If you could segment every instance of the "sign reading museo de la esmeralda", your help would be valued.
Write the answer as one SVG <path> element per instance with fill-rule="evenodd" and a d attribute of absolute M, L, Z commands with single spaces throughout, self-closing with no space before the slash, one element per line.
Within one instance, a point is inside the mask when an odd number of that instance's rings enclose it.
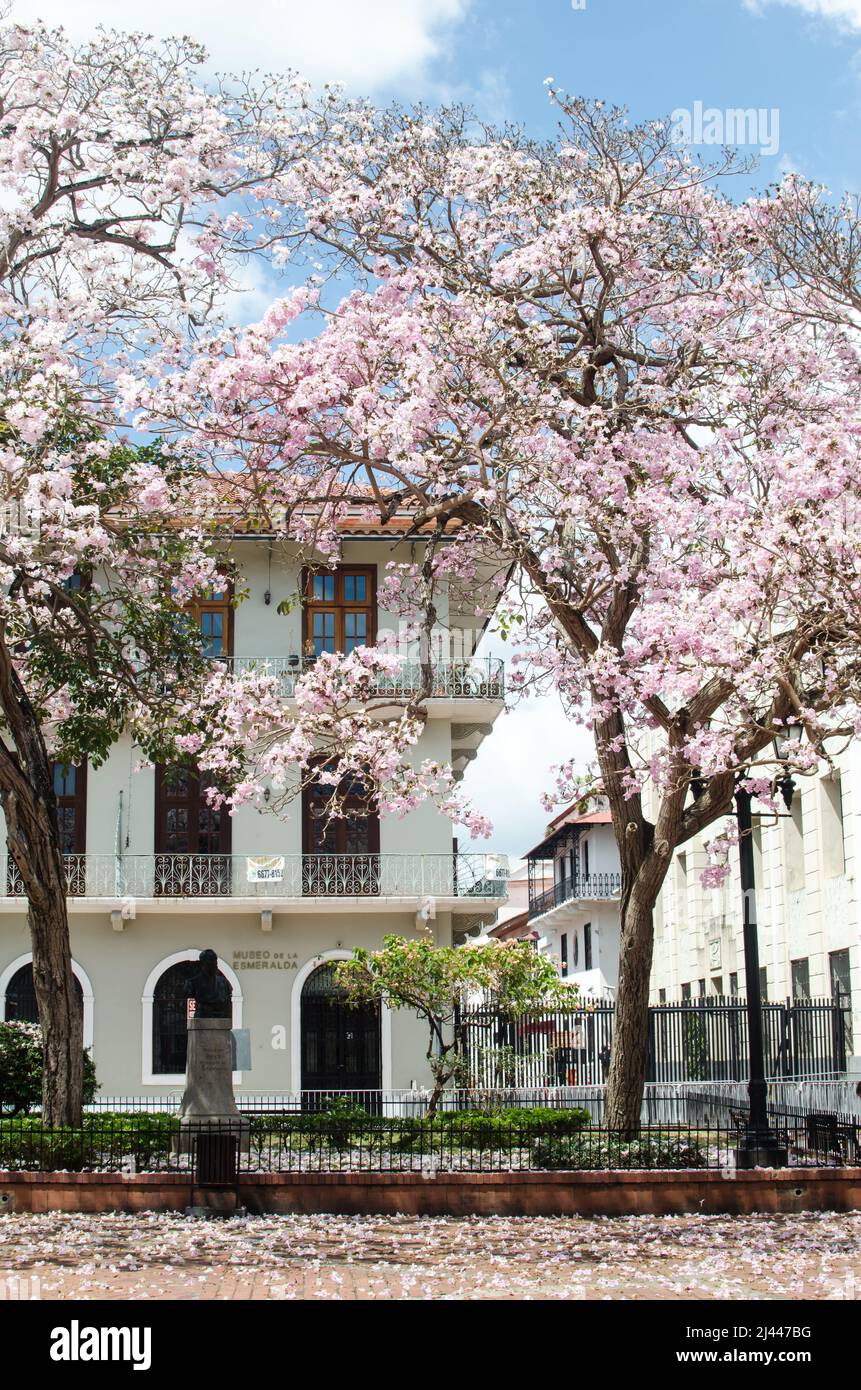
<path fill-rule="evenodd" d="M 234 950 L 232 957 L 232 965 L 234 970 L 260 969 L 283 970 L 298 969 L 298 958 L 296 952 L 284 952 L 259 949 L 257 950 Z"/>

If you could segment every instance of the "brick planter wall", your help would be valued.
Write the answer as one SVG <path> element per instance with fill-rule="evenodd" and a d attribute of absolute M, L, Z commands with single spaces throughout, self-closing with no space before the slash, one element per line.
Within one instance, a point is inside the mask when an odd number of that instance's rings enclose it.
<path fill-rule="evenodd" d="M 466 1215 L 628 1215 L 783 1213 L 822 1210 L 846 1211 L 861 1209 L 861 1168 L 827 1168 L 741 1172 L 694 1171 L 538 1173 L 450 1173 L 426 1178 L 420 1174 L 262 1174 L 241 1182 L 240 1201 L 251 1213 Z M 187 1174 L 148 1175 L 0 1173 L 0 1212 L 87 1212 L 184 1211 L 191 1198 Z M 231 1194 L 211 1193 L 211 1205 L 220 1210 L 232 1204 Z M 206 1193 L 196 1188 L 195 1204 L 206 1204 Z"/>

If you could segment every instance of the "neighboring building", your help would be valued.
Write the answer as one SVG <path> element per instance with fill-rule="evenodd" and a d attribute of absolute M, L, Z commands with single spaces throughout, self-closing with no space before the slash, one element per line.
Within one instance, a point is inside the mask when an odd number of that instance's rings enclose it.
<path fill-rule="evenodd" d="M 527 938 L 537 939 L 537 933 L 532 932 L 529 922 L 528 905 L 528 864 L 524 860 L 508 875 L 506 900 L 500 907 L 494 924 L 487 929 L 486 935 L 501 940 L 513 940 Z"/>
<path fill-rule="evenodd" d="M 543 840 L 526 854 L 528 886 L 528 926 L 538 934 L 538 949 L 555 957 L 562 977 L 577 985 L 583 997 L 613 998 L 618 980 L 620 920 L 619 901 L 621 882 L 620 866 L 610 814 L 604 810 L 581 816 L 571 807 L 550 822 Z"/>
<path fill-rule="evenodd" d="M 411 936 L 430 927 L 438 943 L 451 943 L 493 918 L 504 895 L 507 866 L 499 856 L 458 851 L 449 821 L 427 803 L 404 818 L 370 816 L 357 799 L 354 815 L 323 827 L 311 794 L 284 821 L 248 806 L 232 817 L 206 805 L 203 782 L 187 771 L 175 778 L 164 767 L 136 773 L 137 752 L 124 738 L 100 768 L 57 769 L 56 781 L 68 878 L 72 951 L 84 1004 L 85 1042 L 92 1046 L 103 1095 L 157 1093 L 182 1086 L 186 1044 L 185 988 L 191 966 L 204 946 L 214 948 L 233 993 L 234 1026 L 250 1029 L 252 1066 L 235 1075 L 239 1090 L 267 1092 L 325 1089 L 407 1088 L 426 1079 L 424 1032 L 410 1013 L 347 1011 L 333 995 L 332 964 L 360 944 L 374 948 L 388 931 Z M 349 650 L 400 624 L 376 605 L 377 582 L 388 559 L 414 559 L 422 541 L 398 542 L 398 519 L 388 529 L 354 523 L 337 571 L 302 572 L 271 536 L 240 534 L 232 550 L 250 595 L 234 610 L 227 589 L 213 593 L 195 609 L 207 654 L 236 668 L 268 662 L 288 705 L 304 662 L 323 650 Z M 504 666 L 496 659 L 474 659 L 482 617 L 446 609 L 444 598 L 438 606 L 446 644 L 425 730 L 413 756 L 448 761 L 461 773 L 503 708 Z M 20 881 L 7 855 L 0 867 L 0 1018 L 35 1018 L 29 934 Z M 405 658 L 400 679 L 386 682 L 385 693 L 407 695 L 420 681 L 417 664 Z M 302 602 L 279 616 L 279 603 L 302 590 Z"/>
<path fill-rule="evenodd" d="M 859 843 L 857 827 L 861 806 L 861 747 L 857 742 L 835 756 L 836 774 L 823 767 L 816 776 L 798 777 L 789 812 L 779 803 L 779 817 L 765 809 L 754 820 L 753 834 L 761 984 L 767 999 L 842 998 L 851 1006 L 852 1024 L 848 1052 L 861 1053 L 861 929 L 857 881 Z M 730 875 L 719 889 L 703 889 L 700 876 L 708 861 L 704 844 L 720 834 L 722 822 L 676 851 L 658 901 L 651 992 L 652 1003 L 692 997 L 745 994 L 741 899 L 737 852 L 732 854 Z"/>

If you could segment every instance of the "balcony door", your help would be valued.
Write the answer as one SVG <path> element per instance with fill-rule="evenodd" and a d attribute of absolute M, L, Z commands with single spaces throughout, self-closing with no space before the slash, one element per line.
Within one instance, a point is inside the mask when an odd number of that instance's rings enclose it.
<path fill-rule="evenodd" d="M 65 858 L 68 892 L 72 897 L 86 894 L 86 805 L 87 765 L 84 761 L 81 765 L 65 768 L 59 763 L 54 763 L 54 790 L 57 803 L 58 825 L 62 852 Z"/>
<path fill-rule="evenodd" d="M 87 763 L 65 768 L 60 762 L 53 765 L 53 785 L 56 802 L 60 848 L 65 860 L 67 887 L 70 896 L 83 896 L 86 891 L 86 815 Z M 25 891 L 17 869 L 10 855 L 8 859 L 7 889 L 10 896 L 21 896 Z"/>
<path fill-rule="evenodd" d="M 155 895 L 200 897 L 224 895 L 231 891 L 231 821 L 226 809 L 210 807 L 205 794 L 211 779 L 187 767 L 156 768 Z"/>
<path fill-rule="evenodd" d="M 303 639 L 305 660 L 312 660 L 325 652 L 349 654 L 358 646 L 373 645 L 376 636 L 375 617 L 375 587 L 376 569 L 372 566 L 342 566 L 333 571 L 305 572 L 303 584 L 305 598 Z"/>
<path fill-rule="evenodd" d="M 63 855 L 84 854 L 86 847 L 86 792 L 87 770 L 86 762 L 77 767 L 64 768 L 62 764 L 54 763 L 54 789 L 58 811 L 58 825 Z"/>
<path fill-rule="evenodd" d="M 365 896 L 378 894 L 380 890 L 379 819 L 377 812 L 369 804 L 364 789 L 358 784 L 346 790 L 344 797 L 345 816 L 327 818 L 327 803 L 331 793 L 331 788 L 314 785 L 305 789 L 303 796 L 303 893 L 310 896 Z"/>
<path fill-rule="evenodd" d="M 212 659 L 227 659 L 232 653 L 232 625 L 233 613 L 231 588 L 227 584 L 221 589 L 209 588 L 203 596 L 195 601 L 190 610 L 196 623 L 200 630 L 203 654 Z"/>
<path fill-rule="evenodd" d="M 189 629 L 192 635 L 197 634 L 202 655 L 207 659 L 227 661 L 232 657 L 234 628 L 234 589 L 230 580 L 226 577 L 215 585 L 207 587 L 195 599 L 185 606 L 178 606 L 178 621 Z"/>

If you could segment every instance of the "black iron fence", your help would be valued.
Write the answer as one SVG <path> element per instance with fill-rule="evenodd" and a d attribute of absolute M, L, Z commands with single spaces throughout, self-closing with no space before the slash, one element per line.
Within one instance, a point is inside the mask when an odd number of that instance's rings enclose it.
<path fill-rule="evenodd" d="M 182 1130 L 176 1118 L 93 1116 L 81 1128 L 47 1129 L 36 1118 L 0 1121 L 0 1172 L 178 1173 L 188 1175 L 190 1184 L 234 1185 L 261 1173 L 442 1172 L 731 1169 L 746 1115 L 740 1111 L 718 1122 L 708 1112 L 686 1123 L 655 1121 L 630 1134 L 595 1123 L 584 1109 L 445 1112 L 433 1119 L 375 1117 L 359 1110 L 317 1115 L 268 1115 L 228 1122 L 197 1123 L 195 1130 Z M 769 1116 L 790 1167 L 836 1167 L 861 1163 L 861 1127 L 857 1118 L 837 1113 L 772 1111 Z"/>
<path fill-rule="evenodd" d="M 606 1079 L 612 1043 L 615 1005 L 603 1003 L 577 1010 L 533 1013 L 514 1018 L 486 1005 L 462 1009 L 458 1018 L 471 1086 L 486 1088 L 601 1085 Z M 713 997 L 650 1007 L 647 1081 L 669 1083 L 744 1081 L 748 1075 L 749 1058 L 746 1005 L 743 1000 Z M 786 1001 L 763 1004 L 766 1074 L 768 1078 L 838 1077 L 845 1074 L 851 1034 L 851 1009 L 834 1000 Z"/>

